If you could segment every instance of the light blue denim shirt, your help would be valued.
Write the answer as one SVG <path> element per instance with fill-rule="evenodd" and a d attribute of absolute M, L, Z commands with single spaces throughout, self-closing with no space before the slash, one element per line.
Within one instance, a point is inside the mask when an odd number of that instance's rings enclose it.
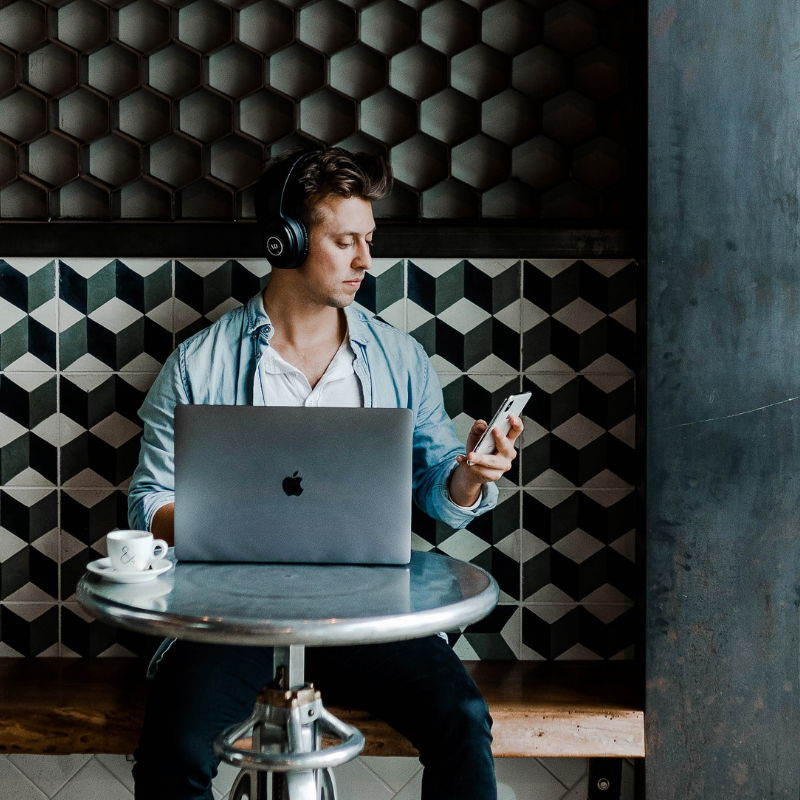
<path fill-rule="evenodd" d="M 153 516 L 159 508 L 174 501 L 174 407 L 179 404 L 264 405 L 258 382 L 258 366 L 274 330 L 264 309 L 260 293 L 243 306 L 224 315 L 216 323 L 187 339 L 170 355 L 138 412 L 144 424 L 139 463 L 131 482 L 128 501 L 129 523 L 133 529 L 150 530 Z M 360 381 L 365 407 L 410 408 L 414 414 L 412 494 L 417 505 L 431 516 L 454 528 L 462 528 L 472 519 L 497 505 L 498 489 L 494 483 L 484 485 L 480 502 L 474 509 L 463 509 L 450 500 L 447 485 L 450 474 L 457 467 L 456 456 L 466 452 L 444 408 L 440 383 L 423 348 L 412 337 L 349 306 L 345 310 L 351 344 L 355 353 L 354 369 Z"/>

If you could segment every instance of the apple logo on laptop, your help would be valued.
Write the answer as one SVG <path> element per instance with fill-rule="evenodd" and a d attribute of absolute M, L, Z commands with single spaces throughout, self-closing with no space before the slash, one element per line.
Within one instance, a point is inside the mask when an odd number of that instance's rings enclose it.
<path fill-rule="evenodd" d="M 282 483 L 282 488 L 287 496 L 300 496 L 304 490 L 301 486 L 302 477 L 298 477 L 298 471 L 295 471 L 292 476 L 287 476 Z"/>

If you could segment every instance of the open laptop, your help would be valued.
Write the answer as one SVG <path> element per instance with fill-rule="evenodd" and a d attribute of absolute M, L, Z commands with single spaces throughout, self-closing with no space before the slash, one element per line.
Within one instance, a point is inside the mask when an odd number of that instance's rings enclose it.
<path fill-rule="evenodd" d="M 413 418 L 410 409 L 273 407 L 201 405 L 178 405 L 175 410 L 175 555 L 179 561 L 387 564 L 408 564 L 411 552 L 411 494 Z"/>

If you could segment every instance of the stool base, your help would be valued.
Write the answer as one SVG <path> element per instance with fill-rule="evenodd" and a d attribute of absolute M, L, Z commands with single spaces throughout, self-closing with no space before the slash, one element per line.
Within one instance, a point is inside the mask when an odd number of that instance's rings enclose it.
<path fill-rule="evenodd" d="M 244 722 L 230 727 L 217 736 L 213 744 L 214 752 L 225 762 L 242 768 L 229 795 L 233 800 L 337 800 L 336 785 L 332 769 L 357 757 L 364 747 L 364 737 L 359 731 L 335 718 L 322 705 L 320 694 L 312 685 L 303 683 L 304 648 L 300 646 L 275 649 L 275 680 L 259 693 L 252 716 Z M 323 737 L 341 740 L 339 744 L 322 749 Z M 251 748 L 240 747 L 240 741 L 250 736 Z"/>

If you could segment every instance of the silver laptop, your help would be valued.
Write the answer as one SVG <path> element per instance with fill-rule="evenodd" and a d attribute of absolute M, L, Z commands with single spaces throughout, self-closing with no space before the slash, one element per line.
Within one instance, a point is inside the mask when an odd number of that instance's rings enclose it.
<path fill-rule="evenodd" d="M 201 405 L 178 405 L 175 410 L 175 555 L 179 561 L 387 564 L 408 564 L 411 551 L 411 491 L 413 418 L 410 409 L 273 407 Z"/>

